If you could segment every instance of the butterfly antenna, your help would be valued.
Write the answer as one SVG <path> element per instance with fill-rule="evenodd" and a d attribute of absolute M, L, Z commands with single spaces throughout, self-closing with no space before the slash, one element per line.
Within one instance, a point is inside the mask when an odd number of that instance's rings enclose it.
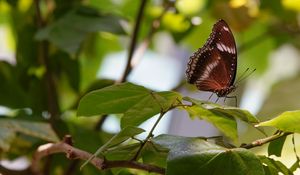
<path fill-rule="evenodd" d="M 239 76 L 237 80 L 237 82 L 241 81 L 239 80 L 242 79 L 249 70 L 249 68 L 248 68 L 242 73 L 243 74 Z"/>
<path fill-rule="evenodd" d="M 240 78 L 239 79 L 236 83 L 237 84 L 241 82 L 247 78 L 257 70 L 255 69 L 253 69 L 250 73 Z M 249 68 L 247 68 L 247 70 L 245 72 L 249 70 Z M 245 74 L 244 72 L 243 75 Z"/>

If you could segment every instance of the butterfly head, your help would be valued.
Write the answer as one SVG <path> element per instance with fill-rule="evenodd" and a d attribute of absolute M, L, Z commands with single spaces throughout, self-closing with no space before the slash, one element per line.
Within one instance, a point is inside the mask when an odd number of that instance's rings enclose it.
<path fill-rule="evenodd" d="M 236 86 L 234 85 L 230 85 L 232 86 L 226 87 L 222 89 L 215 90 L 215 94 L 216 93 L 218 97 L 225 97 L 236 89 Z"/>

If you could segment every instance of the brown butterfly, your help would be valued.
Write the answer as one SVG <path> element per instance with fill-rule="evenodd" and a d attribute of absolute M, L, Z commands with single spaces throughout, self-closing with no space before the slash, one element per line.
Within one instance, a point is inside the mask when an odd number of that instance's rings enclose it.
<path fill-rule="evenodd" d="M 220 19 L 213 27 L 212 32 L 209 37 L 204 46 L 197 50 L 190 58 L 187 68 L 186 72 L 188 83 L 195 84 L 198 89 L 202 91 L 209 91 L 215 93 L 218 97 L 233 98 L 237 99 L 235 96 L 231 97 L 227 95 L 236 89 L 234 83 L 236 75 L 237 65 L 237 51 L 235 41 L 232 33 L 228 25 L 224 20 Z"/>

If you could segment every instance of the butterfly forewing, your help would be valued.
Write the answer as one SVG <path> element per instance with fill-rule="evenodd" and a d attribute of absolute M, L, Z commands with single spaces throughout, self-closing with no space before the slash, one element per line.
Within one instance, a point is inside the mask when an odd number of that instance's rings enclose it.
<path fill-rule="evenodd" d="M 190 58 L 187 71 L 186 71 L 188 82 L 196 85 L 199 90 L 216 92 L 221 89 L 226 89 L 233 85 L 235 79 L 237 62 L 237 56 L 236 47 L 235 43 L 234 38 L 230 29 L 224 20 L 219 20 L 214 26 L 210 35 L 204 46 L 194 53 Z"/>

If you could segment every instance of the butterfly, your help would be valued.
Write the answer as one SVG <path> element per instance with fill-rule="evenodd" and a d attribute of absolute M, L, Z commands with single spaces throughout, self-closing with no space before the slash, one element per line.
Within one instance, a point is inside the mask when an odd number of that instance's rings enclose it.
<path fill-rule="evenodd" d="M 209 91 L 215 93 L 218 97 L 233 98 L 237 99 L 235 96 L 231 97 L 227 96 L 237 88 L 234 84 L 236 75 L 237 65 L 237 51 L 235 42 L 234 37 L 228 25 L 224 20 L 221 19 L 215 23 L 213 27 L 212 32 L 203 47 L 199 48 L 190 58 L 187 67 L 186 74 L 188 83 L 195 84 L 198 89 L 202 91 Z"/>

